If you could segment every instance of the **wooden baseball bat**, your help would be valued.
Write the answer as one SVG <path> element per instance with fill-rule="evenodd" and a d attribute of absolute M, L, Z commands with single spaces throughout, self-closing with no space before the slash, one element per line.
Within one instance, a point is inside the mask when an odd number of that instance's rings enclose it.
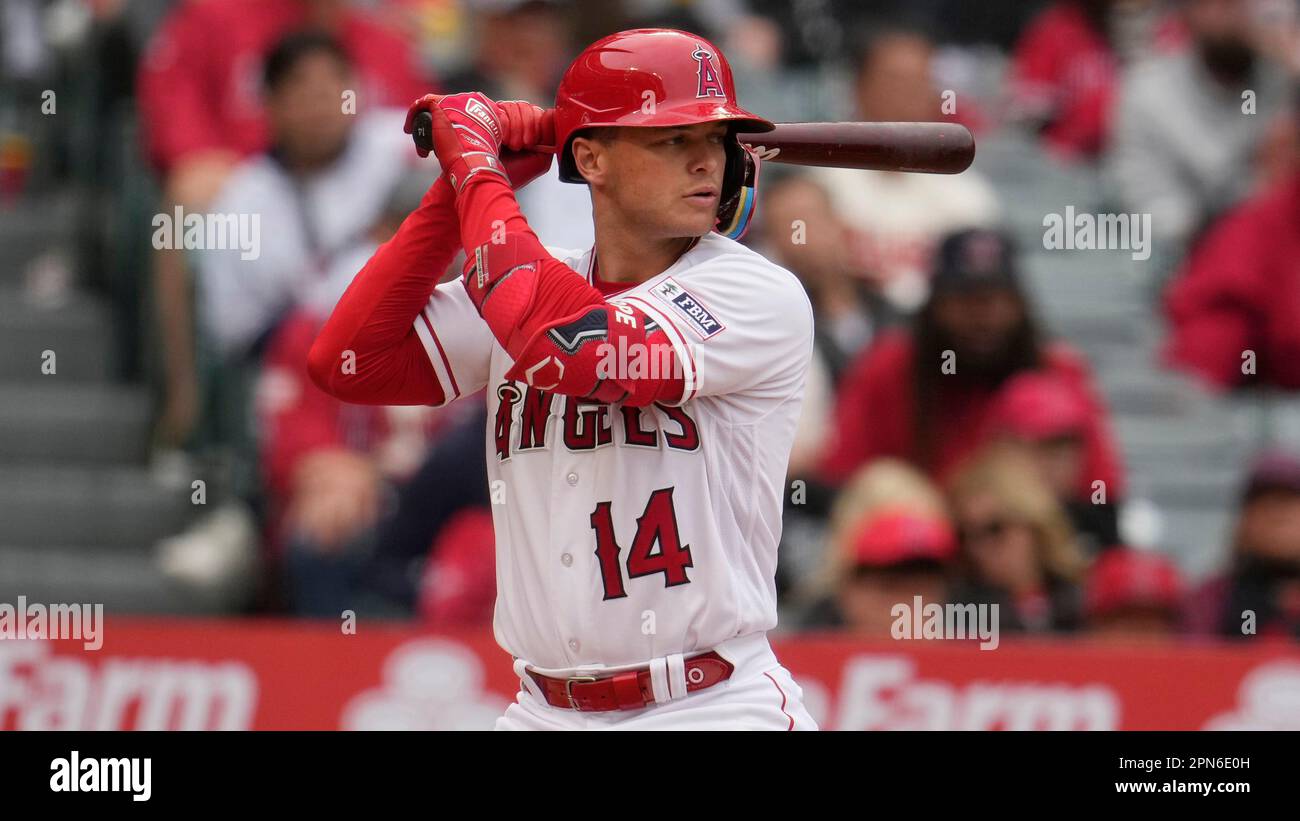
<path fill-rule="evenodd" d="M 957 174 L 967 169 L 974 160 L 976 142 L 968 129 L 958 124 L 936 122 L 813 122 L 809 123 L 777 123 L 773 131 L 761 133 L 739 133 L 738 139 L 756 150 L 764 161 L 810 166 L 941 174 Z M 422 111 L 414 120 L 412 137 L 417 146 L 432 151 L 432 116 Z M 554 146 L 538 146 L 537 150 L 555 152 Z"/>

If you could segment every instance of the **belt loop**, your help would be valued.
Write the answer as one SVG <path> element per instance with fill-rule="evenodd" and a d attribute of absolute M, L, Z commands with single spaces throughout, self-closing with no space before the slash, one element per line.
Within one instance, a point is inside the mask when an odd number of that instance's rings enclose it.
<path fill-rule="evenodd" d="M 687 696 L 687 685 L 685 673 L 685 662 L 683 654 L 678 653 L 666 656 L 667 668 L 667 679 L 671 698 L 677 699 Z"/>
<path fill-rule="evenodd" d="M 541 690 L 531 676 L 527 671 L 527 663 L 525 660 L 516 658 L 513 663 L 513 668 L 514 672 L 527 692 L 544 703 L 547 701 Z"/>
<path fill-rule="evenodd" d="M 666 703 L 672 699 L 669 682 L 667 663 L 664 658 L 655 658 L 650 660 L 649 666 L 652 690 L 656 703 Z"/>

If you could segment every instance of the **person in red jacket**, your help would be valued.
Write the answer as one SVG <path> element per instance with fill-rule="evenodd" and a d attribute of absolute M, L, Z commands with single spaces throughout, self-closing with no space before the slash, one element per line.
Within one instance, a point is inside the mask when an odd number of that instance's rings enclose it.
<path fill-rule="evenodd" d="M 263 104 L 263 59 L 285 35 L 302 28 L 319 29 L 338 38 L 357 76 L 354 101 L 339 99 L 339 105 L 354 103 L 356 112 L 383 107 L 403 107 L 428 89 L 428 79 L 421 76 L 412 47 L 404 38 L 377 23 L 372 13 L 352 6 L 348 0 L 187 0 L 178 4 L 153 37 L 138 67 L 138 106 L 145 153 L 162 178 L 162 213 L 170 214 L 178 205 L 188 212 L 205 211 L 239 161 L 267 148 L 269 134 Z M 153 272 L 165 382 L 165 397 L 157 432 L 158 441 L 169 446 L 183 445 L 196 421 L 198 406 L 192 316 L 183 251 L 161 248 L 154 253 Z"/>
<path fill-rule="evenodd" d="M 139 71 L 139 101 L 146 151 L 154 166 L 170 177 L 198 161 L 236 160 L 266 149 L 270 137 L 262 103 L 261 80 L 263 56 L 286 34 L 299 28 L 317 28 L 331 33 L 345 49 L 359 79 L 356 95 L 356 108 L 403 107 L 428 90 L 408 40 L 379 24 L 368 11 L 352 7 L 346 0 L 224 0 L 220 2 L 188 2 L 178 4 L 151 41 Z"/>
<path fill-rule="evenodd" d="M 1199 378 L 1210 387 L 1219 390 L 1263 384 L 1286 390 L 1300 390 L 1300 172 L 1294 172 L 1287 181 L 1247 201 L 1223 218 L 1190 253 L 1180 273 L 1167 285 L 1164 307 L 1171 331 L 1164 350 L 1164 361 Z"/>
<path fill-rule="evenodd" d="M 1102 151 L 1109 128 L 1109 116 L 1117 82 L 1118 59 L 1110 39 L 1108 24 L 1114 4 L 1114 0 L 1066 0 L 1048 7 L 1026 28 L 1016 46 L 1012 66 L 1013 105 L 1019 117 L 1040 125 L 1042 138 L 1050 149 L 1066 158 L 1094 158 Z"/>
<path fill-rule="evenodd" d="M 950 235 L 940 245 L 930 297 L 918 316 L 913 330 L 886 333 L 851 365 L 843 378 L 819 470 L 824 480 L 838 485 L 862 465 L 884 456 L 906 459 L 941 482 L 988 438 L 998 393 L 1005 382 L 1018 373 L 1039 370 L 1058 375 L 1086 398 L 1090 422 L 1085 433 L 1085 466 L 1079 477 L 1079 493 L 1088 496 L 1095 480 L 1104 482 L 1108 494 L 1117 497 L 1123 493 L 1121 468 L 1109 430 L 1107 410 L 1092 384 L 1090 371 L 1082 355 L 1062 343 L 1044 341 L 1019 286 L 1013 244 L 1004 232 L 973 228 Z"/>

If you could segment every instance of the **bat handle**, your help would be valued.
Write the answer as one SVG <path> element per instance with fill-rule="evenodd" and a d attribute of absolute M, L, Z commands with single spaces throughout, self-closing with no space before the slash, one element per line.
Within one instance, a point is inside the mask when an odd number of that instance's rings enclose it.
<path fill-rule="evenodd" d="M 416 147 L 431 153 L 434 149 L 433 136 L 432 134 L 433 122 L 432 115 L 427 111 L 420 111 L 414 118 L 412 126 L 412 138 Z"/>
<path fill-rule="evenodd" d="M 434 148 L 432 134 L 433 122 L 431 114 L 427 111 L 420 111 L 415 117 L 412 124 L 412 138 L 415 145 L 428 152 L 433 152 Z M 556 147 L 548 145 L 538 145 L 528 150 L 539 153 L 556 153 Z M 509 155 L 510 149 L 503 149 L 503 153 Z"/>

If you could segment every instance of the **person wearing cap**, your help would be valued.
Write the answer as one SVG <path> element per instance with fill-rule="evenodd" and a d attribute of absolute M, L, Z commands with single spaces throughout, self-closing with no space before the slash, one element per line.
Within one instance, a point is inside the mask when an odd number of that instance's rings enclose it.
<path fill-rule="evenodd" d="M 956 553 L 956 540 L 950 523 L 942 516 L 905 508 L 883 510 L 860 525 L 852 542 L 848 566 L 836 589 L 835 602 L 840 624 L 846 629 L 860 635 L 875 638 L 889 638 L 896 619 L 893 610 L 898 603 L 911 604 L 916 596 L 926 603 L 944 604 L 947 600 L 946 566 Z"/>
<path fill-rule="evenodd" d="M 1300 453 L 1277 450 L 1263 453 L 1254 460 L 1248 476 L 1235 529 L 1231 566 L 1226 572 L 1204 583 L 1190 601 L 1186 624 L 1191 632 L 1241 639 L 1257 636 L 1282 636 L 1300 639 Z"/>
<path fill-rule="evenodd" d="M 1100 556 L 1090 570 L 1085 588 L 1084 607 L 1087 632 L 1095 637 L 1124 641 L 1166 638 L 1178 633 L 1183 593 L 1183 583 L 1177 567 L 1169 558 L 1157 553 L 1116 546 Z"/>
<path fill-rule="evenodd" d="M 930 296 L 911 329 L 885 333 L 847 369 L 818 469 L 823 480 L 840 484 L 859 466 L 884 455 L 908 460 L 941 482 L 987 439 L 988 423 L 1000 390 L 1012 377 L 1029 372 L 1049 373 L 1068 383 L 1084 400 L 1090 422 L 1084 436 L 1084 466 L 1079 475 L 1077 493 L 1091 495 L 1093 481 L 1104 481 L 1108 497 L 1123 494 L 1121 467 L 1110 436 L 1107 410 L 1093 386 L 1090 370 L 1081 354 L 1065 344 L 1046 340 L 1034 319 L 1018 279 L 1016 251 L 1006 232 L 971 228 L 948 236 L 940 246 Z"/>
<path fill-rule="evenodd" d="M 827 547 L 821 572 L 809 576 L 791 596 L 804 610 L 799 624 L 805 629 L 846 628 L 877 637 L 890 636 L 891 609 L 896 603 L 912 603 L 914 595 L 939 603 L 946 601 L 946 565 L 955 552 L 956 543 L 942 491 L 916 469 L 898 460 L 880 459 L 857 473 L 836 498 L 830 514 Z"/>
<path fill-rule="evenodd" d="M 1024 446 L 1034 461 L 1043 479 L 1067 513 L 1083 546 L 1091 555 L 1119 542 L 1117 500 L 1113 495 L 1099 496 L 1089 488 L 1091 483 L 1085 472 L 1088 439 L 1096 423 L 1087 397 L 1072 383 L 1056 374 L 1034 371 L 1020 374 L 1009 380 L 999 393 L 989 420 L 991 439 L 1006 439 Z"/>

